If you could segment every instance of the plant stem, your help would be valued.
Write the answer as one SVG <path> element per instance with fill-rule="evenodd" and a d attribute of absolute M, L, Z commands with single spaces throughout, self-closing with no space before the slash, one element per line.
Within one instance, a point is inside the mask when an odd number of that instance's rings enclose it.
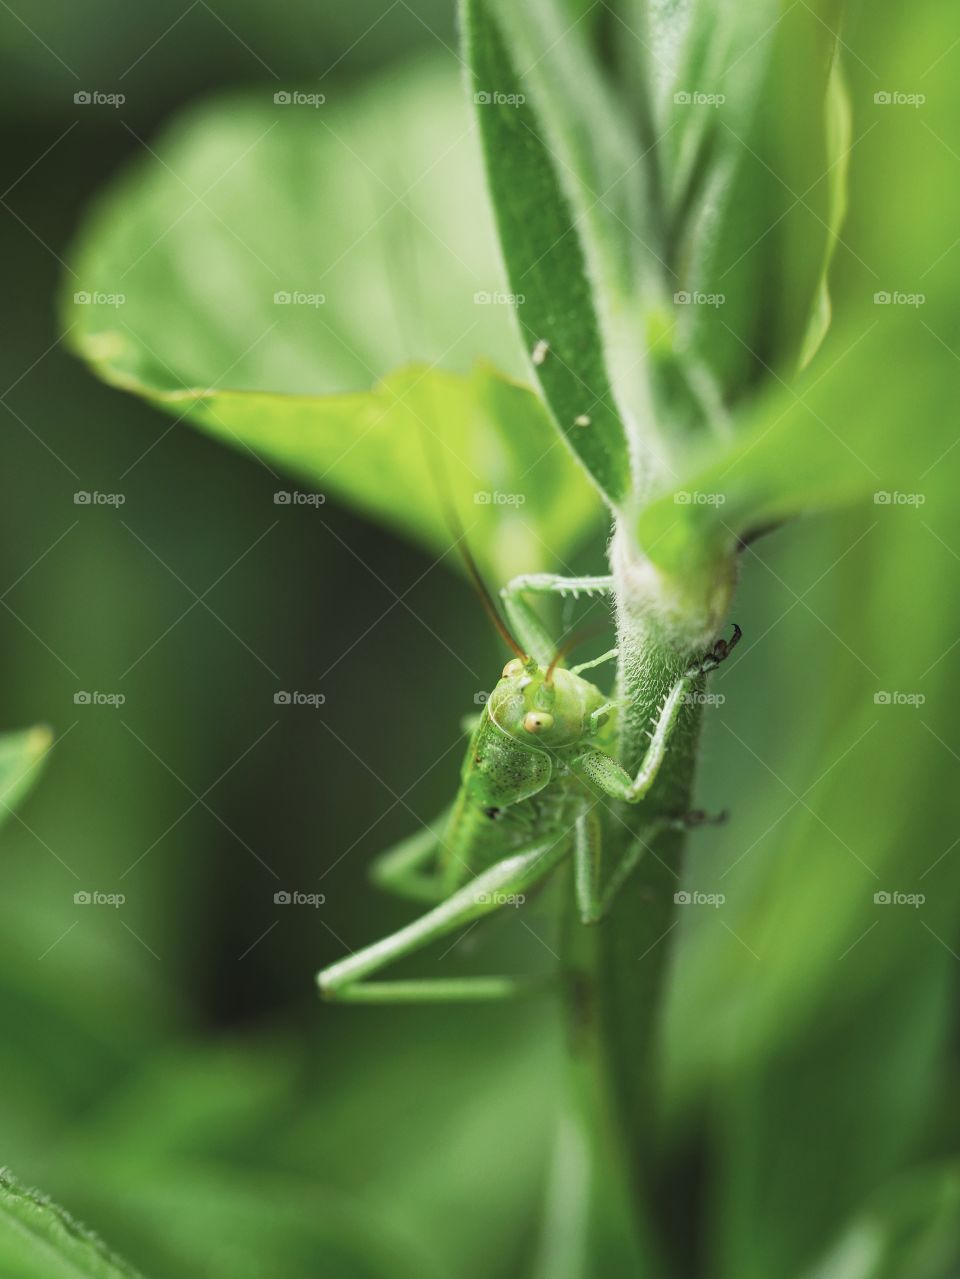
<path fill-rule="evenodd" d="M 589 929 L 570 921 L 566 931 L 564 960 L 568 970 L 568 1030 L 571 1053 L 571 1109 L 578 1120 L 579 1142 L 591 1170 L 580 1191 L 589 1195 L 585 1236 L 591 1240 L 580 1275 L 612 1274 L 634 1252 L 623 1273 L 661 1275 L 666 1271 L 652 1213 L 655 1157 L 660 1135 L 657 1105 L 657 1052 L 671 948 L 678 920 L 674 896 L 679 888 L 685 834 L 669 829 L 656 837 L 600 927 Z M 612 564 L 616 580 L 619 640 L 618 693 L 623 707 L 619 751 L 624 768 L 635 774 L 649 743 L 648 734 L 669 688 L 714 637 L 729 596 L 732 573 L 719 574 L 698 599 L 686 592 L 682 598 L 657 576 L 639 553 L 620 539 L 613 545 Z M 604 824 L 607 867 L 658 815 L 679 816 L 690 810 L 702 708 L 695 701 L 684 708 L 654 787 L 640 806 L 614 805 Z"/>

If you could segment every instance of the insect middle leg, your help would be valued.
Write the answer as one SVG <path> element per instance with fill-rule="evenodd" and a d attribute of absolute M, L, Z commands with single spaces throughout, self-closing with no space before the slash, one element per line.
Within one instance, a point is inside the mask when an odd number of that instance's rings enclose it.
<path fill-rule="evenodd" d="M 371 881 L 379 887 L 405 899 L 431 903 L 440 901 L 446 893 L 437 862 L 450 810 L 449 806 L 434 822 L 401 841 L 375 858 L 370 867 L 369 874 Z"/>
<path fill-rule="evenodd" d="M 513 578 L 500 592 L 509 623 L 523 649 L 544 666 L 551 660 L 556 646 L 539 617 L 524 597 L 527 594 L 551 594 L 577 598 L 581 595 L 608 594 L 613 591 L 613 578 L 609 576 L 566 577 L 550 574 L 529 574 Z"/>
<path fill-rule="evenodd" d="M 599 923 L 609 911 L 620 889 L 638 864 L 648 846 L 647 842 L 661 830 L 672 824 L 668 819 L 656 819 L 640 832 L 634 835 L 605 884 L 602 883 L 603 867 L 603 831 L 600 816 L 590 808 L 578 819 L 575 837 L 575 885 L 578 911 L 583 924 Z"/>
<path fill-rule="evenodd" d="M 555 840 L 540 841 L 496 863 L 420 918 L 391 935 L 322 970 L 316 977 L 321 996 L 328 1000 L 387 1003 L 469 999 L 499 999 L 529 993 L 530 983 L 506 977 L 364 983 L 366 978 L 383 967 L 480 918 L 502 908 L 510 898 L 540 883 L 570 851 L 570 836 L 566 834 Z"/>
<path fill-rule="evenodd" d="M 443 845 L 443 837 L 453 805 L 448 805 L 437 818 L 417 832 L 405 838 L 376 857 L 369 868 L 369 876 L 374 885 L 405 899 L 430 903 L 440 902 L 448 891 L 439 867 L 439 853 Z M 462 718 L 461 729 L 469 737 L 475 730 L 481 715 L 473 714 Z"/>

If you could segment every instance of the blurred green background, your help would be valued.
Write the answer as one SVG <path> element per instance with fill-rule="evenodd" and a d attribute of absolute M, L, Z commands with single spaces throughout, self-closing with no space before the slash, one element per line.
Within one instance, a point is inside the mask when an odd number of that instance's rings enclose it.
<path fill-rule="evenodd" d="M 458 781 L 460 722 L 503 659 L 463 581 L 340 505 L 277 508 L 271 471 L 97 381 L 58 344 L 54 305 L 64 258 L 86 203 L 174 111 L 222 89 L 280 81 L 340 89 L 389 79 L 414 56 L 453 62 L 456 37 L 450 4 L 270 7 L 35 3 L 21 18 L 2 12 L 4 385 L 0 726 L 49 722 L 59 740 L 40 784 L 3 832 L 0 860 L 1 1161 L 63 1203 L 151 1276 L 527 1275 L 534 1255 L 557 1104 L 563 1037 L 551 1007 L 331 1011 L 314 1001 L 314 969 L 410 917 L 366 885 L 365 866 L 377 852 L 440 809 Z M 931 446 L 923 506 L 881 506 L 795 524 L 747 551 L 736 614 L 747 640 L 712 686 L 726 700 L 709 713 L 699 799 L 734 818 L 693 841 L 687 887 L 726 897 L 722 908 L 690 907 L 681 925 L 665 1042 L 662 1213 L 691 1235 L 689 1274 L 757 1276 L 955 1273 L 957 1101 L 957 735 L 952 697 L 960 607 L 954 458 Z M 941 205 L 921 206 L 887 176 L 891 146 L 926 175 L 957 163 L 915 115 L 867 131 L 872 91 L 907 67 L 933 91 L 956 77 L 960 49 L 948 49 L 949 10 L 927 4 L 917 31 L 890 10 L 883 30 L 861 19 L 847 35 L 859 143 L 850 217 L 836 264 L 841 300 L 888 287 L 949 295 L 952 172 Z M 442 959 L 464 972 L 543 964 L 550 912 L 542 901 L 538 927 L 498 918 Z M 912 1269 L 842 1269 L 921 1219 L 933 1241 Z M 119 90 L 123 109 L 76 110 L 77 89 Z M 277 688 L 324 692 L 323 708 L 274 706 Z M 894 241 L 910 279 L 886 281 L 875 268 Z M 125 494 L 121 508 L 75 505 L 77 489 Z M 276 905 L 278 890 L 325 894 L 322 909 Z M 75 705 L 78 690 L 124 693 L 123 707 Z M 879 892 L 923 893 L 923 908 L 875 905 Z M 122 907 L 76 905 L 75 892 L 124 893 Z M 924 695 L 922 706 L 876 703 L 882 690 Z M 600 537 L 575 565 L 601 569 Z M 950 360 L 958 333 L 936 327 Z"/>

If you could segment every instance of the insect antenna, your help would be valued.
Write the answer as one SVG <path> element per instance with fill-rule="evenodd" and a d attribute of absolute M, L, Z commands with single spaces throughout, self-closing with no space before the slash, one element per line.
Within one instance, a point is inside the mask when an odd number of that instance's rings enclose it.
<path fill-rule="evenodd" d="M 431 472 L 445 522 L 466 570 L 467 574 L 484 610 L 497 632 L 514 654 L 525 664 L 529 664 L 531 659 L 511 633 L 475 560 L 464 529 L 451 496 L 449 482 L 441 458 L 431 450 L 421 425 L 421 438 L 428 467 Z"/>
<path fill-rule="evenodd" d="M 513 636 L 500 612 L 472 554 L 459 516 L 451 497 L 449 479 L 440 454 L 431 447 L 426 423 L 419 419 L 421 445 L 439 500 L 443 517 L 475 591 L 485 612 L 498 633 L 514 654 L 527 665 L 531 660 Z M 392 250 L 384 255 L 388 272 L 392 275 L 391 299 L 394 309 L 397 331 L 402 341 L 410 327 L 402 324 L 399 315 L 399 298 L 413 296 L 414 302 L 412 310 L 421 323 L 424 315 L 423 294 L 415 254 L 409 254 L 406 262 L 407 276 L 401 291 L 397 255 Z M 424 387 L 432 398 L 433 389 L 428 379 Z M 432 372 L 438 365 L 431 363 L 427 372 Z M 402 175 L 397 171 L 396 175 L 398 187 Z"/>

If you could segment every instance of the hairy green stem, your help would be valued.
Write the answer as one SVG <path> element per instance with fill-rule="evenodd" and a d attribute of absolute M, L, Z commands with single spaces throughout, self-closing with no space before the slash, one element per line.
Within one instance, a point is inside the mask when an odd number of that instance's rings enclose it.
<path fill-rule="evenodd" d="M 571 921 L 565 932 L 564 960 L 567 971 L 567 1020 L 571 1057 L 571 1113 L 564 1141 L 568 1170 L 556 1183 L 567 1188 L 568 1203 L 554 1206 L 554 1220 L 580 1221 L 579 1268 L 565 1272 L 583 1277 L 614 1273 L 663 1275 L 667 1270 L 652 1214 L 655 1151 L 659 1143 L 656 1075 L 658 1042 L 671 949 L 678 921 L 675 895 L 679 889 L 685 833 L 671 828 L 652 838 L 636 872 L 626 881 L 604 923 L 591 930 Z M 633 775 L 649 744 L 649 732 L 669 688 L 715 637 L 729 598 L 732 573 L 717 573 L 698 592 L 678 591 L 658 577 L 646 560 L 621 537 L 612 548 L 619 635 L 618 695 L 624 707 L 619 748 L 621 763 Z M 691 808 L 702 706 L 695 700 L 685 706 L 654 787 L 641 805 L 613 804 L 603 824 L 610 862 L 657 817 L 682 815 Z M 589 1171 L 573 1180 L 568 1169 L 575 1147 Z M 586 1204 L 569 1202 L 576 1193 Z"/>

